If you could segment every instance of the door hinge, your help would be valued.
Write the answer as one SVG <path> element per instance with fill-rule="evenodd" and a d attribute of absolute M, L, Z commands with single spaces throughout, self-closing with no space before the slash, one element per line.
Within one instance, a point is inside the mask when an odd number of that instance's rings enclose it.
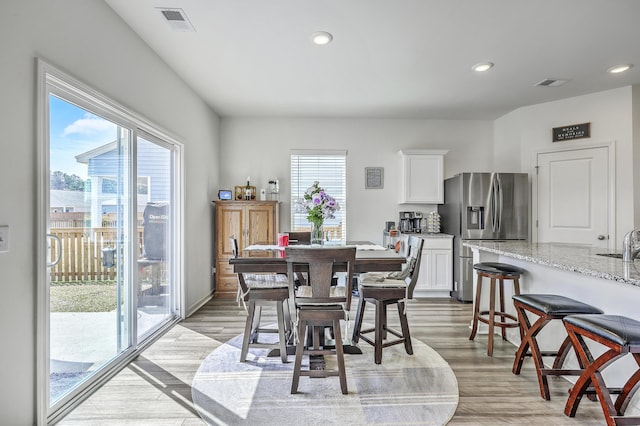
<path fill-rule="evenodd" d="M 539 167 L 537 164 L 534 168 L 535 170 L 535 174 L 538 175 L 539 171 Z"/>
<path fill-rule="evenodd" d="M 538 221 L 537 219 L 535 225 L 537 229 L 538 226 Z"/>

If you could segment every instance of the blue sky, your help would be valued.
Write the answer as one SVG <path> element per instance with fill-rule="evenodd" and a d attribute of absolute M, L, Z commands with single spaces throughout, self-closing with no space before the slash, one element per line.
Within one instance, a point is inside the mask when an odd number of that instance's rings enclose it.
<path fill-rule="evenodd" d="M 50 171 L 62 171 L 68 174 L 75 174 L 85 179 L 87 178 L 87 165 L 76 162 L 75 156 L 115 140 L 117 135 L 117 127 L 112 123 L 54 96 L 50 96 Z"/>

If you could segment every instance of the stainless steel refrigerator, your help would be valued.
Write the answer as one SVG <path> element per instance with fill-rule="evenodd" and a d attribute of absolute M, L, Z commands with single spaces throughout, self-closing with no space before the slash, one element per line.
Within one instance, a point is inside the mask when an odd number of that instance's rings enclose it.
<path fill-rule="evenodd" d="M 464 302 L 471 302 L 473 297 L 473 268 L 472 253 L 470 249 L 462 245 L 463 240 L 527 240 L 529 233 L 528 219 L 529 215 L 529 190 L 528 175 L 524 173 L 461 173 L 445 180 L 444 187 L 445 203 L 437 208 L 441 218 L 442 232 L 454 235 L 453 280 L 452 297 Z"/>

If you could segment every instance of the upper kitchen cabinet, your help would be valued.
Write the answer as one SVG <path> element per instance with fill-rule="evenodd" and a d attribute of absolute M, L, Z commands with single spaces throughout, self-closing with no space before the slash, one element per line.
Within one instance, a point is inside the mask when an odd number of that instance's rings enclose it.
<path fill-rule="evenodd" d="M 399 151 L 402 163 L 401 168 L 402 173 L 400 195 L 399 203 L 436 204 L 442 204 L 444 201 L 444 188 L 443 184 L 444 172 L 444 156 L 449 150 L 408 149 Z"/>

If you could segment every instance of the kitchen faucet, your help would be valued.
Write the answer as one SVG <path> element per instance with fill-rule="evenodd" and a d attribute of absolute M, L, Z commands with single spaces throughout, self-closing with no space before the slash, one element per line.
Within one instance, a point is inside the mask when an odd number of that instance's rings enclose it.
<path fill-rule="evenodd" d="M 623 262 L 633 262 L 634 260 L 640 252 L 640 229 L 636 229 L 629 232 L 624 236 L 623 243 Z"/>

